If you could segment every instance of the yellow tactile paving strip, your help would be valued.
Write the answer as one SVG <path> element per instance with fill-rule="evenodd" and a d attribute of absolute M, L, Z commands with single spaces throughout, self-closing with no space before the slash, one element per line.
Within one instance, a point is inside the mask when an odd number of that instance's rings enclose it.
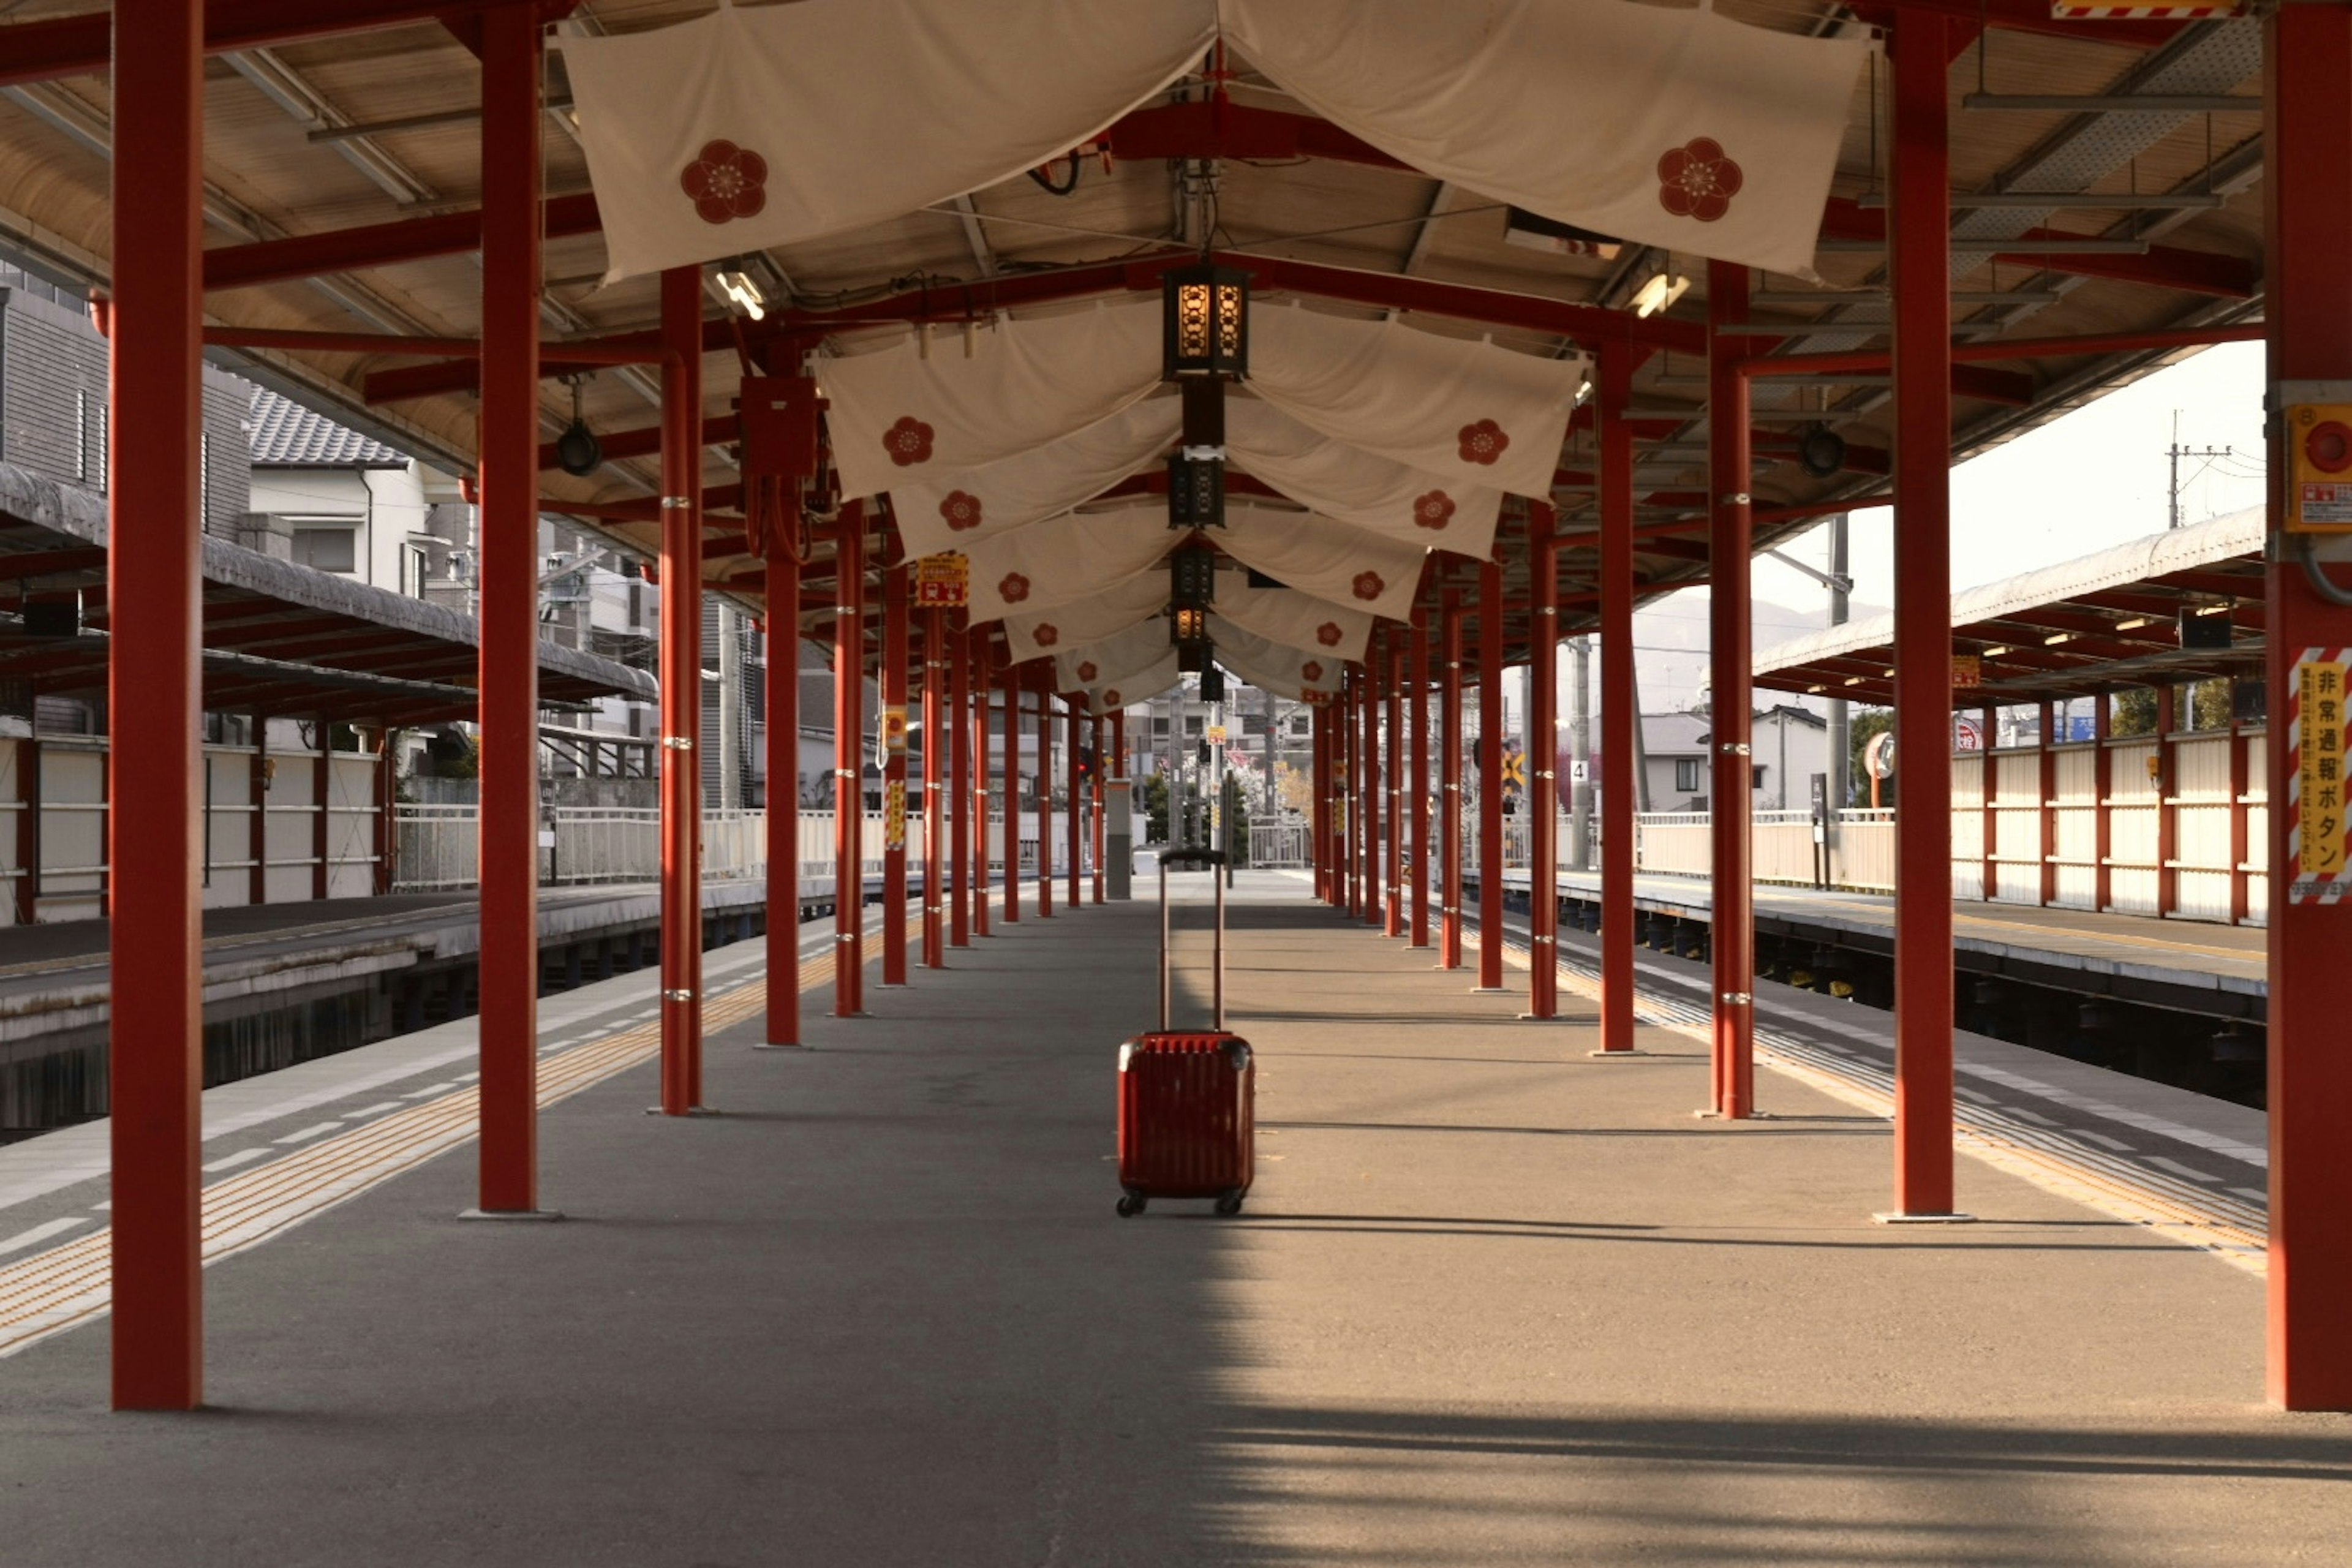
<path fill-rule="evenodd" d="M 326 1139 L 202 1190 L 201 1257 L 207 1265 L 268 1238 L 477 1136 L 479 1089 L 471 1085 Z M 106 1312 L 111 1302 L 111 1227 L 101 1228 L 0 1270 L 0 1357 Z M 539 1058 L 537 1103 L 542 1109 L 656 1056 L 660 1047 L 657 1018 Z M 767 983 L 761 978 L 715 994 L 704 1010 L 705 1033 L 719 1032 L 764 1010 Z M 800 979 L 803 994 L 833 983 L 835 957 L 826 952 L 802 959 Z M 921 918 L 908 921 L 909 945 L 920 941 Z"/>

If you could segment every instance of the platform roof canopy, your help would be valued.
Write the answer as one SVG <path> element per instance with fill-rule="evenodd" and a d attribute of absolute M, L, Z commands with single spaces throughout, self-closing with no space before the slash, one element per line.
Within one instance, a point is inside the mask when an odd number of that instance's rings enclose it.
<path fill-rule="evenodd" d="M 220 539 L 203 540 L 203 710 L 403 726 L 471 720 L 476 715 L 477 635 L 473 618 L 438 605 L 283 562 Z M 108 682 L 107 519 L 101 498 L 0 463 L 0 606 L 17 614 L 0 620 L 0 682 L 16 683 L 19 702 L 37 695 L 103 697 Z M 657 692 L 652 676 L 601 658 L 542 641 L 540 651 L 541 700 L 550 708 L 575 707 L 614 694 L 650 701 Z M 35 636 L 22 617 L 26 598 L 79 608 L 79 632 Z"/>
<path fill-rule="evenodd" d="M 1556 85 L 1569 76 L 1650 79 L 1575 32 L 1524 35 L 1508 50 L 1448 55 L 1474 6 L 1364 6 L 1350 34 L 1392 69 L 1486 70 L 1529 88 L 1451 123 L 1436 93 L 1370 93 L 1297 44 L 1266 0 L 1200 7 L 1207 30 L 1159 86 L 1122 92 L 1137 64 L 1104 41 L 1101 11 L 1070 1 L 952 6 L 915 23 L 897 7 L 801 0 L 817 72 L 858 69 L 846 92 L 862 117 L 782 142 L 757 161 L 764 201 L 807 183 L 914 192 L 902 205 L 716 258 L 765 300 L 762 319 L 730 323 L 722 289 L 710 285 L 706 384 L 709 582 L 756 600 L 760 565 L 727 510 L 741 500 L 728 447 L 740 363 L 789 372 L 806 355 L 904 352 L 917 321 L 937 324 L 928 363 L 988 353 L 1003 332 L 1105 302 L 1157 300 L 1160 268 L 1207 246 L 1253 273 L 1260 314 L 1288 305 L 1370 331 L 1374 322 L 1556 371 L 1601 348 L 1634 354 L 1638 574 L 1645 595 L 1705 577 L 1706 266 L 1699 249 L 1760 258 L 1738 326 L 1757 354 L 1873 349 L 1886 342 L 1885 61 L 1859 49 L 1833 117 L 1821 163 L 1826 195 L 1768 202 L 1778 151 L 1738 161 L 1705 130 L 1635 172 L 1680 227 L 1637 216 L 1618 245 L 1544 241 L 1509 211 L 1518 173 L 1574 180 L 1619 162 L 1640 105 L 1610 118 Z M 1954 332 L 1978 357 L 1956 369 L 1955 453 L 1982 450 L 2183 351 L 2169 346 L 2004 359 L 1990 342 L 2225 326 L 2258 318 L 2261 264 L 2260 25 L 2254 20 L 2053 22 L 2047 0 L 1919 0 L 1955 19 L 1954 87 Z M 468 336 L 478 328 L 479 70 L 462 12 L 446 25 L 415 0 L 214 0 L 206 125 L 208 310 L 223 328 Z M 100 284 L 109 265 L 105 16 L 73 0 L 26 0 L 0 28 L 0 220 L 10 243 L 63 277 Z M 1756 541 L 1765 547 L 1885 488 L 1892 415 L 1883 369 L 1759 382 L 1754 401 Z M 649 332 L 658 322 L 656 277 L 614 272 L 610 174 L 590 179 L 595 107 L 562 47 L 551 52 L 545 319 L 551 342 Z M 249 346 L 240 368 L 368 433 L 465 471 L 473 461 L 475 364 L 460 358 Z M 583 479 L 547 468 L 542 492 L 631 548 L 650 553 L 657 535 L 657 381 L 641 368 L 597 371 L 576 390 L 608 461 Z M 1559 455 L 1540 489 L 1561 509 L 1563 628 L 1591 618 L 1594 579 L 1594 424 L 1591 401 L 1560 412 Z M 995 173 L 964 195 L 923 186 L 923 160 L 1018 142 L 1044 81 L 1073 103 L 1125 99 L 1028 172 Z M 1789 42 L 1867 38 L 1895 6 L 1720 0 L 1719 16 Z M 542 7 L 571 36 L 626 37 L 705 16 L 704 0 L 589 0 Z M 1496 508 L 1516 658 L 1528 639 L 1524 506 Z M 1773 203 L 1805 224 L 1804 244 L 1726 237 Z M 1797 438 L 1818 422 L 1845 439 L 1838 467 L 1817 473 L 1798 462 Z M 1473 567 L 1433 536 L 1417 602 Z M 542 414 L 551 438 L 570 418 L 574 394 L 548 364 Z M 1307 489 L 1296 473 L 1235 458 L 1276 498 Z M 1657 314 L 1633 308 L 1657 273 L 1690 287 Z M 1412 467 L 1423 459 L 1348 426 L 1369 458 Z M 804 624 L 830 615 L 820 538 Z M 929 48 L 876 47 L 875 28 L 920 31 Z M 1558 15 L 1639 10 L 1613 0 L 1562 0 Z M 1018 51 L 1024 29 L 1061 26 L 1037 59 Z M 727 199 L 751 164 L 713 163 Z M 1516 26 L 1551 7 L 1496 5 Z"/>
<path fill-rule="evenodd" d="M 1973 683 L 1955 679 L 1954 705 L 1962 709 L 2070 698 L 2132 687 L 2262 675 L 2265 645 L 2263 588 L 2263 512 L 2254 509 L 2144 538 L 1956 595 L 1951 604 L 1955 653 L 1977 676 Z M 1754 680 L 1761 688 L 1888 704 L 1893 700 L 1894 621 L 1881 615 L 1775 646 L 1757 655 Z"/>

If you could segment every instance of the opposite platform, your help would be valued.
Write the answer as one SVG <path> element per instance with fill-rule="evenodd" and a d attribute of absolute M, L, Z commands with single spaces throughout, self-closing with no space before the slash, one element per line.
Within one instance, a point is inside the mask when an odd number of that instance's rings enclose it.
<path fill-rule="evenodd" d="M 649 1066 L 587 1086 L 544 1114 L 545 1194 L 574 1217 L 555 1226 L 464 1226 L 472 1162 L 445 1154 L 211 1270 L 211 1395 L 220 1408 L 188 1417 L 105 1415 L 104 1333 L 86 1325 L 0 1361 L 0 1539 L 26 1563 L 2258 1563 L 2328 1560 L 2352 1522 L 2352 1422 L 2260 1410 L 2260 1285 L 2242 1272 L 1983 1167 L 1962 1164 L 1961 1197 L 1984 1223 L 1930 1234 L 1871 1226 L 1891 1161 L 1885 1124 L 1794 1084 L 1775 1090 L 1782 1118 L 1743 1126 L 1695 1122 L 1706 1064 L 1679 1036 L 1644 1032 L 1654 1058 L 1596 1063 L 1583 1005 L 1549 1026 L 1307 899 L 1294 879 L 1254 875 L 1236 889 L 1229 994 L 1263 1061 L 1263 1174 L 1241 1221 L 1174 1202 L 1123 1223 L 1110 1212 L 1114 1046 L 1150 1019 L 1156 920 L 1149 901 L 1029 916 L 841 1023 L 808 998 L 810 1052 L 753 1055 L 745 1027 L 711 1041 L 709 1121 L 649 1119 Z"/>

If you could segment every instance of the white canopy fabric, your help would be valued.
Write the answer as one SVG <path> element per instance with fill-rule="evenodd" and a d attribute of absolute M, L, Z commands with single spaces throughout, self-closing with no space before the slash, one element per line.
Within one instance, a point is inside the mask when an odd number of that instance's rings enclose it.
<path fill-rule="evenodd" d="M 1437 477 L 1453 485 L 1490 487 L 1548 500 L 1586 364 L 1581 358 L 1543 359 L 1485 342 L 1441 337 L 1393 321 L 1362 321 L 1329 315 L 1294 304 L 1251 310 L 1251 389 L 1257 396 L 1326 436 Z"/>
<path fill-rule="evenodd" d="M 1265 402 L 1234 397 L 1227 403 L 1228 455 L 1233 464 L 1321 515 L 1378 533 L 1485 560 L 1491 553 L 1502 500 L 1500 489 L 1444 479 L 1323 435 Z"/>
<path fill-rule="evenodd" d="M 1160 308 L 1157 300 L 1093 307 L 1072 313 L 999 321 L 974 334 L 969 358 L 961 334 L 941 335 L 925 354 L 920 338 L 910 335 L 878 352 L 829 357 L 820 370 L 820 386 L 831 404 L 826 417 L 845 497 L 865 497 L 886 491 L 901 480 L 925 485 L 934 475 L 982 468 L 1062 439 L 1108 418 L 1154 391 L 1160 382 Z"/>
<path fill-rule="evenodd" d="M 820 374 L 845 496 L 867 496 L 905 485 L 929 499 L 903 510 L 928 520 L 959 488 L 980 500 L 984 527 L 991 509 L 968 473 L 1036 453 L 1038 468 L 1008 469 L 1003 507 L 1032 511 L 1093 481 L 1128 437 L 1139 446 L 1162 412 L 1142 413 L 1076 455 L 1089 471 L 1055 489 L 1046 449 L 1107 421 L 1160 387 L 1160 304 L 1147 300 L 1001 322 L 979 334 L 969 358 L 960 338 L 941 338 L 926 356 L 912 335 L 879 351 L 831 357 Z M 1399 493 L 1410 487 L 1396 465 L 1431 476 L 1455 502 L 1477 489 L 1503 489 L 1547 499 L 1586 364 L 1580 358 L 1546 359 L 1476 341 L 1445 337 L 1399 322 L 1354 320 L 1293 306 L 1257 306 L 1251 311 L 1253 393 L 1310 431 L 1386 461 L 1381 481 Z M 1292 478 L 1303 487 L 1332 485 L 1344 452 L 1321 468 L 1297 466 Z M 1255 457 L 1277 463 L 1301 438 L 1288 434 Z"/>
<path fill-rule="evenodd" d="M 1364 658 L 1375 619 L 1370 613 L 1340 606 L 1290 588 L 1249 587 L 1242 573 L 1219 573 L 1213 602 L 1218 617 L 1254 635 L 1309 655 L 1342 662 Z"/>
<path fill-rule="evenodd" d="M 1215 9 L 1205 1 L 1107 5 L 1098 0 L 818 0 L 740 10 L 723 0 L 718 11 L 661 30 L 604 37 L 568 33 L 561 41 L 608 247 L 608 281 L 866 227 L 1014 176 L 1073 149 L 1195 67 L 1214 40 Z"/>
<path fill-rule="evenodd" d="M 919 477 L 893 479 L 888 487 L 898 524 L 910 555 L 954 549 L 1064 513 L 1093 499 L 1160 458 L 1178 436 L 1181 419 L 1181 401 L 1173 397 L 1147 397 L 1061 440 L 972 469 L 919 470 Z"/>
<path fill-rule="evenodd" d="M 1223 29 L 1253 64 L 1320 115 L 1423 173 L 1563 221 L 1633 241 L 1806 277 L 1866 41 L 1778 33 L 1696 11 L 1605 0 L 814 0 L 742 10 L 724 2 L 715 13 L 662 29 L 607 37 L 568 32 L 562 45 L 608 247 L 608 280 L 848 232 L 995 184 L 1065 153 L 1153 97 L 1202 59 Z"/>
<path fill-rule="evenodd" d="M 1098 710 L 1112 711 L 1149 700 L 1177 687 L 1181 681 L 1179 660 L 1171 648 L 1161 659 L 1148 669 L 1126 680 L 1087 690 L 1090 704 Z"/>
<path fill-rule="evenodd" d="M 1055 650 L 1056 689 L 1065 691 L 1123 686 L 1146 673 L 1169 656 L 1172 647 L 1171 621 L 1160 615 L 1086 646 Z"/>
<path fill-rule="evenodd" d="M 1585 0 L 1221 0 L 1227 32 L 1247 58 L 1321 116 L 1422 172 L 1574 226 L 1643 244 L 1811 278 L 1820 222 L 1868 45 L 1865 37 L 1811 37 L 1755 27 L 1698 9 Z"/>
<path fill-rule="evenodd" d="M 1013 662 L 1021 662 L 1101 640 L 1163 612 L 1170 599 L 1170 585 L 1164 574 L 1148 570 L 1116 584 L 1051 611 L 1003 616 L 1002 623 Z"/>
<path fill-rule="evenodd" d="M 1159 562 L 1183 535 L 1166 529 L 1164 507 L 1144 507 L 1090 513 L 1072 513 L 980 542 L 965 552 L 970 562 L 969 616 L 973 623 L 994 620 L 1014 612 L 1032 614 L 1080 601 L 1116 587 Z"/>
<path fill-rule="evenodd" d="M 1310 514 L 1253 505 L 1228 505 L 1226 528 L 1216 540 L 1231 556 L 1288 586 L 1328 602 L 1380 616 L 1401 619 L 1409 616 L 1426 558 L 1426 550 Z"/>
<path fill-rule="evenodd" d="M 1328 694 L 1338 690 L 1343 661 L 1333 655 L 1307 653 L 1272 641 L 1244 630 L 1219 615 L 1208 617 L 1217 661 L 1247 683 L 1294 700 L 1303 700 L 1309 690 Z"/>

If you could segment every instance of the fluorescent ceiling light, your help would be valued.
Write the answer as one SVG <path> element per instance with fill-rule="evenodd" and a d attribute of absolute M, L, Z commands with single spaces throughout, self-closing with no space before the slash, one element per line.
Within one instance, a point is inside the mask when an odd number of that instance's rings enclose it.
<path fill-rule="evenodd" d="M 763 320 L 764 314 L 764 296 L 754 280 L 744 271 L 720 271 L 716 276 L 716 279 L 728 298 L 738 305 L 754 321 Z"/>
<path fill-rule="evenodd" d="M 1669 308 L 1679 300 L 1691 285 L 1688 278 L 1662 271 L 1648 279 L 1635 295 L 1633 301 L 1637 317 L 1645 318 Z"/>
<path fill-rule="evenodd" d="M 2075 634 L 2069 632 L 2057 632 L 2042 638 L 2043 646 L 2053 647 L 2061 645 L 2073 641 Z"/>

